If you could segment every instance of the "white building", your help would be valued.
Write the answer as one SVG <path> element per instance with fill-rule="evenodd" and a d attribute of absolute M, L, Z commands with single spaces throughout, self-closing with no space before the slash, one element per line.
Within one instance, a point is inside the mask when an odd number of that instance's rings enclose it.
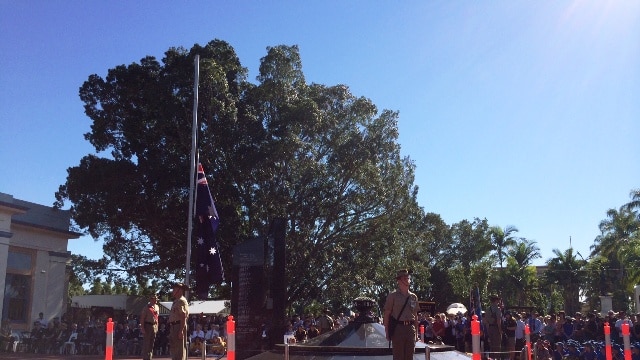
<path fill-rule="evenodd" d="M 31 329 L 31 325 L 41 312 L 48 321 L 65 313 L 68 299 L 68 284 L 67 265 L 70 260 L 70 253 L 67 249 L 68 240 L 80 238 L 81 234 L 70 230 L 70 212 L 66 210 L 57 210 L 51 207 L 37 204 L 16 199 L 11 195 L 0 192 L 0 290 L 2 290 L 2 300 L 0 304 L 1 320 L 10 322 L 12 329 L 21 330 Z"/>

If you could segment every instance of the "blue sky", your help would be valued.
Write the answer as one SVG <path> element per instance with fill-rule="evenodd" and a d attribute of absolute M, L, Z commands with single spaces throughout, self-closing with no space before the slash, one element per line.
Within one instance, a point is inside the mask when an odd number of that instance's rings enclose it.
<path fill-rule="evenodd" d="M 227 1 L 104 1 L 83 0 L 21 1 L 0 0 L 0 190 L 17 198 L 47 205 L 52 204 L 57 187 L 65 182 L 67 168 L 78 164 L 81 157 L 95 151 L 83 137 L 90 126 L 77 91 L 90 74 L 105 76 L 109 68 L 138 61 L 148 54 L 161 59 L 168 47 L 179 46 L 186 48 L 218 38 L 232 44 L 253 82 L 267 46 L 298 44 L 307 81 L 328 85 L 345 84 L 356 95 L 371 98 L 379 109 L 398 110 L 401 152 L 415 161 L 420 204 L 429 212 L 439 213 L 448 224 L 475 217 L 486 218 L 491 225 L 518 227 L 518 235 L 537 242 L 543 256 L 536 265 L 553 256 L 552 249 L 566 250 L 570 244 L 585 257 L 609 208 L 617 208 L 630 200 L 629 191 L 640 186 L 640 2 L 603 0 L 549 1 Z M 101 256 L 101 244 L 84 237 L 70 242 L 69 250 L 94 258 Z"/>

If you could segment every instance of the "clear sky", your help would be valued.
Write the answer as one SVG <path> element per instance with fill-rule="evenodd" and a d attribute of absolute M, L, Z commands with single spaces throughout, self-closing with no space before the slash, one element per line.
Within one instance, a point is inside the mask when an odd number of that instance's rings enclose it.
<path fill-rule="evenodd" d="M 299 45 L 306 80 L 327 85 L 346 84 L 355 95 L 368 97 L 381 109 L 398 110 L 401 152 L 415 161 L 420 205 L 427 211 L 440 214 L 448 224 L 479 216 L 500 227 L 512 225 L 520 229 L 518 235 L 537 242 L 543 256 L 536 265 L 553 256 L 552 249 L 566 250 L 571 243 L 585 258 L 608 208 L 617 208 L 630 200 L 629 192 L 640 184 L 640 1 L 583 0 L 565 1 L 409 1 L 344 0 L 302 1 L 190 1 L 0 0 L 0 191 L 23 200 L 50 205 L 59 186 L 65 182 L 67 168 L 78 165 L 82 156 L 95 151 L 83 137 L 92 123 L 84 114 L 77 90 L 91 73 L 105 76 L 109 68 L 138 61 L 149 54 L 161 59 L 168 47 L 202 45 L 216 38 L 231 43 L 254 82 L 260 58 L 266 55 L 266 46 Z M 95 259 L 101 255 L 101 244 L 84 237 L 70 242 L 69 250 Z"/>

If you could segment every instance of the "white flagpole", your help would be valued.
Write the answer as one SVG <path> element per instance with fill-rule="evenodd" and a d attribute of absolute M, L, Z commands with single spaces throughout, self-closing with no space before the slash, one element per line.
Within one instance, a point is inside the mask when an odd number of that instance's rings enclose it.
<path fill-rule="evenodd" d="M 199 55 L 196 55 L 194 62 L 195 71 L 194 92 L 193 117 L 192 132 L 191 164 L 190 173 L 189 211 L 188 212 L 188 227 L 187 242 L 186 271 L 185 284 L 190 287 L 190 271 L 191 249 L 191 241 L 193 228 L 194 208 L 194 197 L 196 162 L 197 129 L 197 119 L 198 97 L 199 71 Z"/>

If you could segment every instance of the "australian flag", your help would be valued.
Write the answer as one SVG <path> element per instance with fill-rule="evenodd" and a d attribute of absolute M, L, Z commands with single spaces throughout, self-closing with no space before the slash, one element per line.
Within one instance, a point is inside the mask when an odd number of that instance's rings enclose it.
<path fill-rule="evenodd" d="M 215 234 L 219 224 L 220 220 L 211 195 L 202 165 L 198 164 L 197 178 L 195 232 L 197 238 L 195 245 L 194 252 L 196 256 L 195 272 L 196 284 L 196 293 L 200 299 L 204 299 L 208 298 L 209 289 L 212 284 L 220 284 L 224 279 L 224 275 L 218 243 L 215 238 Z"/>
<path fill-rule="evenodd" d="M 478 286 L 476 284 L 475 289 L 471 289 L 470 298 L 470 316 L 475 315 L 477 315 L 477 319 L 478 321 L 482 321 L 482 309 L 480 297 L 480 294 Z"/>

